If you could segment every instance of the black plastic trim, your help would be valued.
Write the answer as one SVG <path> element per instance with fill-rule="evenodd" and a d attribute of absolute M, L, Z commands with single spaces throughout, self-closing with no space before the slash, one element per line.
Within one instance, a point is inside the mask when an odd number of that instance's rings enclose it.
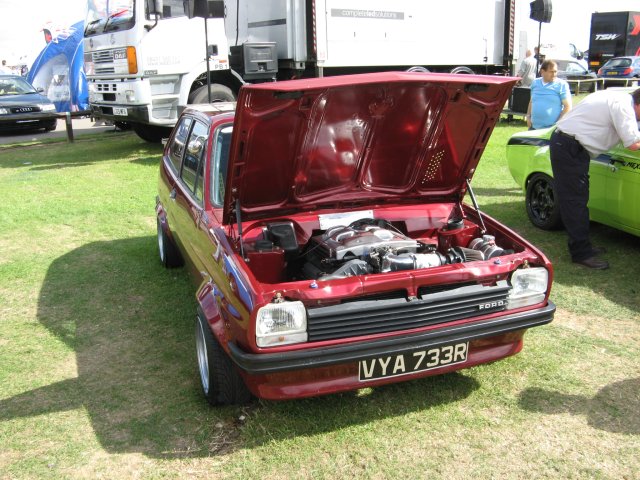
<path fill-rule="evenodd" d="M 539 147 L 548 146 L 551 140 L 546 139 L 527 137 L 520 137 L 514 136 L 509 139 L 508 145 L 525 146 L 532 146 Z"/>
<path fill-rule="evenodd" d="M 407 351 L 422 349 L 438 345 L 468 341 L 496 336 L 550 323 L 553 319 L 556 307 L 550 300 L 547 305 L 541 308 L 455 326 L 449 326 L 427 331 L 371 341 L 321 348 L 310 348 L 299 351 L 275 353 L 246 353 L 233 342 L 228 342 L 230 357 L 239 368 L 250 374 L 264 374 L 320 367 L 353 362 L 385 355 L 391 355 Z"/>
<path fill-rule="evenodd" d="M 147 106 L 138 106 L 102 104 L 91 104 L 91 112 L 94 117 L 117 121 L 125 121 L 141 123 L 149 123 L 149 114 Z M 113 115 L 113 107 L 123 107 L 127 108 L 128 114 L 127 116 Z"/>

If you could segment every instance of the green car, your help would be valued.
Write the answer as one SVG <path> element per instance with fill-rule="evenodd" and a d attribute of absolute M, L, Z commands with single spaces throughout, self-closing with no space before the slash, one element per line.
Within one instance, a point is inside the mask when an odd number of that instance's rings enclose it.
<path fill-rule="evenodd" d="M 589 168 L 590 184 L 590 194 L 589 207 L 591 220 L 598 222 L 640 237 L 640 151 L 632 152 L 619 144 L 614 148 L 592 160 Z M 507 146 L 507 162 L 512 176 L 526 194 L 526 211 L 531 222 L 537 227 L 547 230 L 557 229 L 562 226 L 559 209 L 556 201 L 549 149 L 550 136 L 555 127 L 545 129 L 515 133 L 510 139 Z"/>

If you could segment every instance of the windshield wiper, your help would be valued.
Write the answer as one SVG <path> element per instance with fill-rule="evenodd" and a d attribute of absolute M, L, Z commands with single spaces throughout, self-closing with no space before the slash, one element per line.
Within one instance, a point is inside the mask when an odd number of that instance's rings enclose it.
<path fill-rule="evenodd" d="M 110 22 L 115 18 L 129 12 L 129 8 L 125 8 L 113 13 L 109 15 L 106 22 L 104 26 L 104 31 L 106 32 Z"/>
<path fill-rule="evenodd" d="M 84 31 L 85 36 L 88 34 L 94 33 L 98 30 L 96 29 L 91 30 L 93 26 L 97 26 L 98 23 L 102 21 L 102 20 L 103 19 L 99 18 L 97 19 L 92 21 L 87 24 Z"/>

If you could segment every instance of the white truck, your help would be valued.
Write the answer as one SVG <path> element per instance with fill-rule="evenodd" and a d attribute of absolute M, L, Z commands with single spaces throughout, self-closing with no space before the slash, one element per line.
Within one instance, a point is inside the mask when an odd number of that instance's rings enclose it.
<path fill-rule="evenodd" d="M 208 83 L 211 89 L 211 101 L 231 101 L 243 83 L 305 77 L 415 68 L 421 70 L 461 73 L 510 73 L 513 67 L 515 0 L 449 0 L 438 4 L 421 0 L 233 0 L 90 0 L 85 25 L 84 52 L 92 116 L 130 124 L 139 136 L 149 141 L 159 141 L 175 123 L 180 112 L 187 104 L 209 102 Z M 207 18 L 192 17 L 194 3 Z"/>

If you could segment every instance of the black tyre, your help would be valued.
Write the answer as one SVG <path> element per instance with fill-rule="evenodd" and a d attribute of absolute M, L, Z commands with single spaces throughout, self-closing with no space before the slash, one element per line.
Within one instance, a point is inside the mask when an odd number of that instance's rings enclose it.
<path fill-rule="evenodd" d="M 136 134 L 142 139 L 150 143 L 160 143 L 163 138 L 168 138 L 171 132 L 171 128 L 162 126 L 142 124 L 138 123 L 130 123 L 131 126 Z"/>
<path fill-rule="evenodd" d="M 431 72 L 426 68 L 421 66 L 412 66 L 405 71 L 410 72 L 416 72 L 427 73 Z"/>
<path fill-rule="evenodd" d="M 211 103 L 231 101 L 235 101 L 235 97 L 232 91 L 228 87 L 218 84 L 211 84 Z M 190 104 L 209 103 L 207 91 L 207 85 L 204 85 L 195 90 L 189 95 L 188 102 Z"/>
<path fill-rule="evenodd" d="M 205 397 L 211 405 L 221 405 L 244 404 L 251 400 L 251 395 L 239 374 L 234 368 L 231 361 L 213 335 L 207 322 L 197 315 L 196 319 L 195 330 L 196 352 L 202 389 Z"/>
<path fill-rule="evenodd" d="M 560 228 L 562 225 L 559 208 L 555 196 L 553 179 L 547 175 L 542 173 L 536 173 L 531 178 L 527 184 L 526 191 L 526 208 L 529 219 L 535 226 L 544 230 L 552 230 Z"/>
<path fill-rule="evenodd" d="M 181 266 L 183 263 L 182 258 L 177 248 L 170 238 L 167 235 L 163 228 L 159 219 L 157 219 L 157 237 L 160 259 L 162 264 L 167 268 L 171 268 Z"/>
<path fill-rule="evenodd" d="M 450 73 L 455 74 L 475 74 L 475 72 L 468 67 L 464 66 L 459 66 L 452 69 Z"/>
<path fill-rule="evenodd" d="M 51 123 L 44 127 L 45 132 L 49 132 L 55 130 L 57 127 L 57 118 L 55 121 L 54 119 Z"/>

